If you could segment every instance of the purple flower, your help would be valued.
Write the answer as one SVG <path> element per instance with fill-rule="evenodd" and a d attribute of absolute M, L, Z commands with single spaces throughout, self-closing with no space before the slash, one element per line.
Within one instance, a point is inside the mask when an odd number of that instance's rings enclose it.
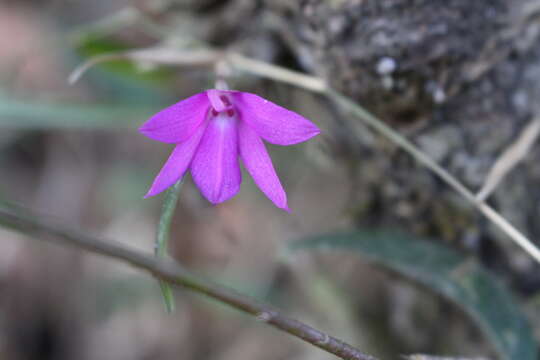
<path fill-rule="evenodd" d="M 239 155 L 245 167 L 263 193 L 278 207 L 289 212 L 286 194 L 275 171 L 270 158 L 261 139 L 273 144 L 282 145 L 290 145 L 305 141 L 319 134 L 319 129 L 310 121 L 295 113 L 279 106 L 254 94 L 236 91 L 214 90 L 207 90 L 177 103 L 157 113 L 139 129 L 141 133 L 157 141 L 177 144 L 172 153 L 153 183 L 145 198 L 158 194 L 177 182 L 189 168 L 193 179 L 203 195 L 213 204 L 221 203 L 231 198 L 239 191 L 241 180 L 241 173 L 238 161 Z"/>

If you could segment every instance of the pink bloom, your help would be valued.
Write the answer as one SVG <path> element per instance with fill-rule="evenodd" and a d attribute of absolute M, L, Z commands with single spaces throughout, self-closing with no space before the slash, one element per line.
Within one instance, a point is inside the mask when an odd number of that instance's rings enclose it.
<path fill-rule="evenodd" d="M 305 141 L 319 134 L 319 130 L 313 123 L 299 115 L 264 99 L 254 94 L 236 91 L 207 90 L 177 103 L 157 113 L 139 129 L 141 133 L 157 141 L 177 144 L 172 153 L 153 183 L 145 198 L 158 194 L 174 184 L 189 170 L 195 183 L 206 198 L 213 204 L 221 203 L 231 198 L 239 191 L 241 180 L 241 173 L 238 161 L 239 155 L 245 167 L 263 193 L 278 207 L 288 211 L 286 194 L 280 182 L 261 138 L 273 144 L 282 145 L 291 145 Z"/>

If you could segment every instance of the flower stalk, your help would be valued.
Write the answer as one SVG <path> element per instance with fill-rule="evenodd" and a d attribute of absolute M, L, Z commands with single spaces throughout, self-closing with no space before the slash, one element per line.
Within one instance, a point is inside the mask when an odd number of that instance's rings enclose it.
<path fill-rule="evenodd" d="M 169 189 L 166 193 L 157 229 L 155 247 L 155 256 L 158 258 L 165 258 L 168 254 L 168 241 L 170 237 L 170 229 L 172 220 L 176 207 L 183 181 L 182 179 Z M 175 310 L 174 301 L 174 295 L 170 285 L 166 282 L 160 279 L 159 284 L 167 312 L 171 313 Z"/>

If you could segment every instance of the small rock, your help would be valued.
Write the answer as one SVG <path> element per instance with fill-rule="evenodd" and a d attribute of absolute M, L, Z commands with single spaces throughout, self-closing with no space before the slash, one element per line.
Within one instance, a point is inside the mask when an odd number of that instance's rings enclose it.
<path fill-rule="evenodd" d="M 396 70 L 397 66 L 396 62 L 393 58 L 389 57 L 382 57 L 378 62 L 376 66 L 376 70 L 379 75 L 387 75 L 392 73 Z"/>

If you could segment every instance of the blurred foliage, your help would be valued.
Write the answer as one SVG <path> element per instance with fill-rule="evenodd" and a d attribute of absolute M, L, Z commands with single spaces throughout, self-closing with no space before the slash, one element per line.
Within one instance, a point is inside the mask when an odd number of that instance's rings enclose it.
<path fill-rule="evenodd" d="M 128 104 L 90 104 L 61 103 L 30 101 L 0 97 L 0 115 L 2 126 L 8 128 L 44 129 L 67 128 L 86 128 L 90 129 L 103 128 L 121 128 L 134 126 L 139 122 L 135 120 L 142 120 L 156 111 L 157 107 Z"/>
<path fill-rule="evenodd" d="M 390 269 L 419 283 L 451 300 L 469 314 L 490 340 L 502 358 L 510 360 L 533 360 L 537 358 L 536 344 L 532 332 L 519 308 L 503 285 L 472 259 L 467 258 L 452 250 L 437 243 L 427 241 L 402 233 L 387 231 L 360 231 L 314 236 L 291 244 L 292 251 L 319 250 L 330 250 L 353 251 L 366 260 Z"/>
<path fill-rule="evenodd" d="M 95 66 L 113 73 L 133 79 L 149 85 L 159 85 L 164 86 L 168 84 L 172 81 L 174 72 L 170 69 L 165 67 L 154 66 L 150 64 L 137 64 L 127 60 L 112 60 Z M 127 45 L 123 42 L 110 38 L 105 38 L 97 36 L 88 35 L 77 44 L 77 51 L 83 59 L 90 59 L 95 56 L 111 53 L 115 53 L 129 50 L 133 47 Z"/>
<path fill-rule="evenodd" d="M 132 309 L 142 305 L 146 301 L 153 298 L 157 291 L 155 285 L 150 278 L 142 277 L 137 274 L 136 276 L 126 276 L 122 278 L 101 279 L 94 290 L 95 295 L 94 302 L 96 313 L 101 318 L 98 320 L 104 320 L 116 313 L 126 309 Z"/>

